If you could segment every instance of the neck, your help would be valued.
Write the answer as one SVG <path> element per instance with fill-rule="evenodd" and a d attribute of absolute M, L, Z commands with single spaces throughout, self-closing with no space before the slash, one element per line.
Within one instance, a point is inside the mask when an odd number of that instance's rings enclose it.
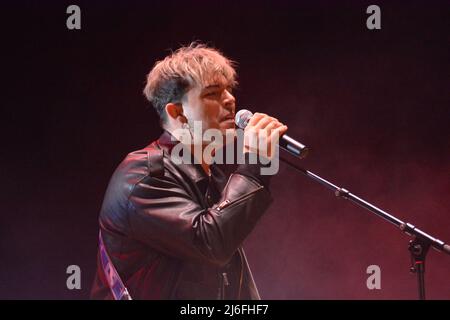
<path fill-rule="evenodd" d="M 208 175 L 210 174 L 209 165 L 213 156 L 212 154 L 205 154 L 204 151 L 207 145 L 208 144 L 200 144 L 196 145 L 192 143 L 188 148 L 190 148 L 190 151 L 193 156 L 197 161 L 196 162 L 200 163 L 204 172 Z M 169 128 L 165 128 L 166 132 L 167 131 L 173 136 L 181 143 L 183 143 L 183 139 L 174 132 L 174 131 Z"/>
<path fill-rule="evenodd" d="M 191 154 L 193 154 L 196 159 L 201 165 L 205 173 L 208 175 L 210 174 L 210 170 L 209 168 L 211 163 L 212 155 L 205 154 L 204 152 L 206 145 L 197 146 L 197 148 L 201 148 L 201 153 L 199 154 L 195 152 L 195 145 L 191 145 Z"/>

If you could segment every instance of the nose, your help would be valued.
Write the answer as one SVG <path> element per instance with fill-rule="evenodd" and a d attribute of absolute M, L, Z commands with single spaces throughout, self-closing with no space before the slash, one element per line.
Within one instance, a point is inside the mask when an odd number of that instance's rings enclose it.
<path fill-rule="evenodd" d="M 235 113 L 235 103 L 236 101 L 234 96 L 227 90 L 224 91 L 224 96 L 223 105 L 226 109 L 233 113 Z"/>

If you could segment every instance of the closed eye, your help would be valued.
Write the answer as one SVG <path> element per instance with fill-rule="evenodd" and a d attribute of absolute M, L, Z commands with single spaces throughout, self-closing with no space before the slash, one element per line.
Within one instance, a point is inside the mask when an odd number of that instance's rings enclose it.
<path fill-rule="evenodd" d="M 213 92 L 209 92 L 204 95 L 206 96 L 214 96 L 219 94 L 219 92 L 217 91 L 211 91 Z"/>

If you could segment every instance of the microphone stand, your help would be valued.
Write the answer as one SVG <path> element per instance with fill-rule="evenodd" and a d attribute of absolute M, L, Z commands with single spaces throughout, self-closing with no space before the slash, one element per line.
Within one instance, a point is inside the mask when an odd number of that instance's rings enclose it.
<path fill-rule="evenodd" d="M 425 269 L 425 260 L 430 246 L 440 252 L 444 252 L 450 255 L 450 246 L 439 239 L 435 238 L 421 230 L 411 223 L 406 223 L 357 196 L 342 187 L 339 187 L 315 174 L 310 171 L 304 169 L 292 161 L 285 157 L 280 157 L 281 160 L 306 176 L 332 190 L 336 196 L 350 201 L 380 217 L 399 228 L 399 229 L 413 238 L 409 243 L 408 249 L 411 257 L 411 263 L 410 272 L 417 274 L 419 300 L 425 300 L 425 281 L 424 277 Z M 280 146 L 280 148 L 291 154 L 290 151 Z"/>

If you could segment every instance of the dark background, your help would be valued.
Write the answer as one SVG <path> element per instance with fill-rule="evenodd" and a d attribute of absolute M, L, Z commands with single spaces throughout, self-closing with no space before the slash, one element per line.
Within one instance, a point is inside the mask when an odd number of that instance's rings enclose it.
<path fill-rule="evenodd" d="M 185 2 L 165 1 L 13 1 L 1 3 L 2 61 L 2 95 L 3 145 L 1 149 L 0 298 L 49 299 L 87 299 L 96 266 L 97 218 L 106 186 L 114 169 L 128 152 L 142 147 L 159 136 L 158 120 L 141 93 L 147 73 L 155 62 L 180 45 L 198 39 L 216 47 L 238 62 L 240 88 L 236 91 L 237 105 L 274 115 L 289 125 L 289 133 L 312 148 L 310 156 L 302 162 L 303 166 L 441 239 L 450 241 L 450 131 L 449 92 L 450 6 L 448 1 L 242 1 L 238 2 L 194 1 Z M 344 200 L 337 199 L 325 188 L 281 164 L 280 173 L 271 180 L 275 202 L 244 244 L 262 297 L 268 299 L 416 299 L 416 276 L 409 274 L 408 238 L 390 224 Z M 426 276 L 428 298 L 450 299 L 450 257 L 430 250 Z M 82 30 L 70 31 L 66 29 L 66 9 L 71 3 L 81 6 Z M 82 290 L 66 289 L 66 267 L 72 264 L 80 265 L 82 272 Z M 371 4 L 380 5 L 382 30 L 369 31 L 366 27 L 366 7 Z M 373 263 L 381 267 L 381 290 L 368 290 L 366 268 Z"/>

